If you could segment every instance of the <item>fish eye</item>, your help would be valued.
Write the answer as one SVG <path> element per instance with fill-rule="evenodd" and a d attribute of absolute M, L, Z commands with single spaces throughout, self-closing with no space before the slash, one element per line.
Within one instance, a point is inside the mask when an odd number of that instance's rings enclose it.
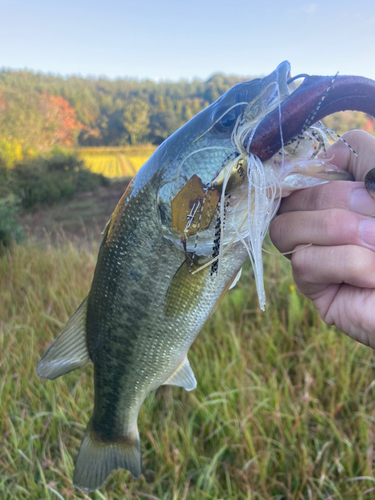
<path fill-rule="evenodd" d="M 213 128 L 217 133 L 224 133 L 230 131 L 233 127 L 240 113 L 240 106 L 232 109 L 225 113 L 225 110 L 221 109 L 217 111 L 214 115 L 211 122 L 215 124 Z M 215 122 L 221 114 L 223 116 L 215 123 Z"/>
<path fill-rule="evenodd" d="M 220 120 L 220 124 L 225 128 L 228 128 L 232 126 L 234 123 L 236 119 L 235 113 L 229 112 Z"/>

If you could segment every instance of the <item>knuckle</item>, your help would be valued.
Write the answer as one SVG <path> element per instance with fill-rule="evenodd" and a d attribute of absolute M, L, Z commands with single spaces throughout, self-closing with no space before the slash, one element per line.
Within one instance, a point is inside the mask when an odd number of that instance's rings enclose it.
<path fill-rule="evenodd" d="M 370 281 L 375 282 L 372 278 L 373 274 L 371 270 L 375 269 L 375 253 L 354 245 L 349 245 L 345 254 L 345 260 L 344 265 L 347 271 L 348 278 L 350 282 L 359 280 L 364 279 L 370 283 Z"/>
<path fill-rule="evenodd" d="M 348 209 L 348 194 L 349 186 L 347 181 L 333 181 L 307 190 L 305 195 L 306 205 L 309 210 L 323 210 L 336 208 L 343 209 Z"/>
<path fill-rule="evenodd" d="M 329 204 L 331 199 L 331 195 L 329 192 L 330 184 L 325 184 L 312 189 L 311 188 L 307 202 L 308 200 L 308 206 L 310 206 L 312 210 L 322 210 L 326 208 Z"/>
<path fill-rule="evenodd" d="M 269 232 L 270 238 L 273 244 L 279 249 L 282 247 L 283 241 L 283 235 L 285 239 L 285 233 L 287 225 L 286 222 L 286 213 L 284 216 L 283 214 L 276 217 L 271 223 L 269 228 Z"/>
<path fill-rule="evenodd" d="M 360 141 L 364 139 L 362 138 L 367 138 L 368 133 L 363 130 L 359 129 L 354 129 L 347 132 L 342 136 L 346 141 L 350 143 L 350 141 L 355 143 L 356 145 L 358 141 Z"/>
<path fill-rule="evenodd" d="M 310 273 L 310 261 L 308 249 L 304 250 L 300 250 L 292 254 L 291 259 L 291 263 L 294 277 L 297 283 L 308 282 L 308 277 Z"/>
<path fill-rule="evenodd" d="M 322 220 L 318 221 L 318 223 L 321 227 L 327 241 L 338 244 L 339 243 L 348 243 L 356 240 L 356 230 L 354 229 L 353 216 L 349 211 L 341 209 L 332 209 L 323 212 Z"/>

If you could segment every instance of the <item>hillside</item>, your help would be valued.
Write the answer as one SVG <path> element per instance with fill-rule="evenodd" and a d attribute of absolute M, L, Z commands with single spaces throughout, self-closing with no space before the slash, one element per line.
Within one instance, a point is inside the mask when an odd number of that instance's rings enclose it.
<path fill-rule="evenodd" d="M 115 147 L 147 143 L 158 145 L 187 121 L 215 100 L 237 82 L 252 79 L 216 74 L 206 81 L 200 80 L 156 83 L 149 80 L 119 79 L 115 80 L 72 77 L 67 78 L 28 71 L 0 70 L 0 156 L 9 164 L 27 155 L 34 155 L 57 146 Z M 374 120 L 361 113 L 350 112 L 327 119 L 328 126 L 337 130 L 341 133 L 352 128 L 364 128 L 370 132 L 374 132 Z"/>
<path fill-rule="evenodd" d="M 156 83 L 149 80 L 142 81 L 127 79 L 110 80 L 104 78 L 96 79 L 76 77 L 65 78 L 26 71 L 1 70 L 0 75 L 0 138 L 9 141 L 17 141 L 28 147 L 50 147 L 57 144 L 70 146 L 74 143 L 85 146 L 119 146 L 146 142 L 159 144 L 184 123 L 221 95 L 236 83 L 245 79 L 217 74 L 204 82 L 200 80 Z"/>

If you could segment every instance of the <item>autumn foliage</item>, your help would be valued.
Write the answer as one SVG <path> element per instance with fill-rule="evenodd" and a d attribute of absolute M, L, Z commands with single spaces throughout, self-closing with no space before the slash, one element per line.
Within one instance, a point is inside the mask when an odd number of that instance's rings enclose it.
<path fill-rule="evenodd" d="M 75 145 L 78 134 L 86 128 L 78 121 L 76 109 L 61 95 L 54 95 L 46 91 L 39 92 L 31 90 L 21 91 L 11 88 L 0 91 L 0 158 L 6 165 L 11 166 L 14 162 L 26 157 L 33 157 L 41 152 L 49 151 L 56 146 L 69 147 Z"/>
<path fill-rule="evenodd" d="M 73 146 L 77 132 L 83 128 L 83 125 L 79 123 L 75 109 L 70 105 L 68 101 L 61 96 L 53 96 L 46 92 L 42 92 L 40 100 L 41 104 L 41 110 L 44 117 L 45 141 L 46 145 L 51 146 L 57 145 L 64 146 Z"/>
<path fill-rule="evenodd" d="M 369 133 L 374 133 L 375 131 L 375 125 L 374 120 L 368 117 L 367 116 L 365 124 L 363 126 L 363 130 L 367 131 Z"/>
<path fill-rule="evenodd" d="M 19 148 L 24 159 L 31 150 L 36 154 L 58 146 L 115 147 L 149 143 L 158 145 L 186 122 L 215 100 L 233 85 L 246 79 L 215 74 L 205 82 L 199 80 L 155 83 L 149 80 L 118 79 L 114 80 L 74 77 L 65 78 L 26 71 L 0 70 L 0 156 L 9 164 L 20 158 Z M 375 135 L 375 123 L 374 119 L 362 113 L 348 111 L 327 117 L 324 124 L 342 134 L 349 129 L 362 128 Z"/>

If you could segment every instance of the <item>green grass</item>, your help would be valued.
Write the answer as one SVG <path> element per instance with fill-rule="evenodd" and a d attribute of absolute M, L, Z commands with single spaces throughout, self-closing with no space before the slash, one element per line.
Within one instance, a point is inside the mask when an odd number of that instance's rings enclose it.
<path fill-rule="evenodd" d="M 189 357 L 198 382 L 198 388 L 190 393 L 175 387 L 163 387 L 148 397 L 138 418 L 142 444 L 144 475 L 137 482 L 125 470 L 114 473 L 105 487 L 90 496 L 95 499 L 152 499 L 175 500 L 260 499 L 264 500 L 375 499 L 374 457 L 375 415 L 374 361 L 373 352 L 323 324 L 307 302 L 293 287 L 288 261 L 284 258 L 266 255 L 265 259 L 268 303 L 265 314 L 259 311 L 251 272 L 248 265 L 238 286 L 227 295 L 219 309 L 208 322 L 191 349 Z M 36 365 L 40 356 L 87 293 L 94 269 L 96 250 L 94 245 L 77 248 L 66 242 L 55 248 L 47 243 L 38 245 L 31 243 L 16 247 L 0 259 L 0 498 L 5 500 L 22 499 L 72 499 L 89 497 L 71 486 L 74 460 L 93 404 L 92 368 L 74 372 L 54 381 L 41 380 L 36 374 Z"/>
<path fill-rule="evenodd" d="M 156 146 L 150 145 L 139 145 L 135 146 L 129 146 L 121 148 L 99 147 L 101 148 L 79 148 L 74 150 L 85 163 L 85 166 L 95 173 L 100 173 L 110 178 L 119 177 L 133 177 L 144 163 L 146 162 L 156 149 Z"/>

